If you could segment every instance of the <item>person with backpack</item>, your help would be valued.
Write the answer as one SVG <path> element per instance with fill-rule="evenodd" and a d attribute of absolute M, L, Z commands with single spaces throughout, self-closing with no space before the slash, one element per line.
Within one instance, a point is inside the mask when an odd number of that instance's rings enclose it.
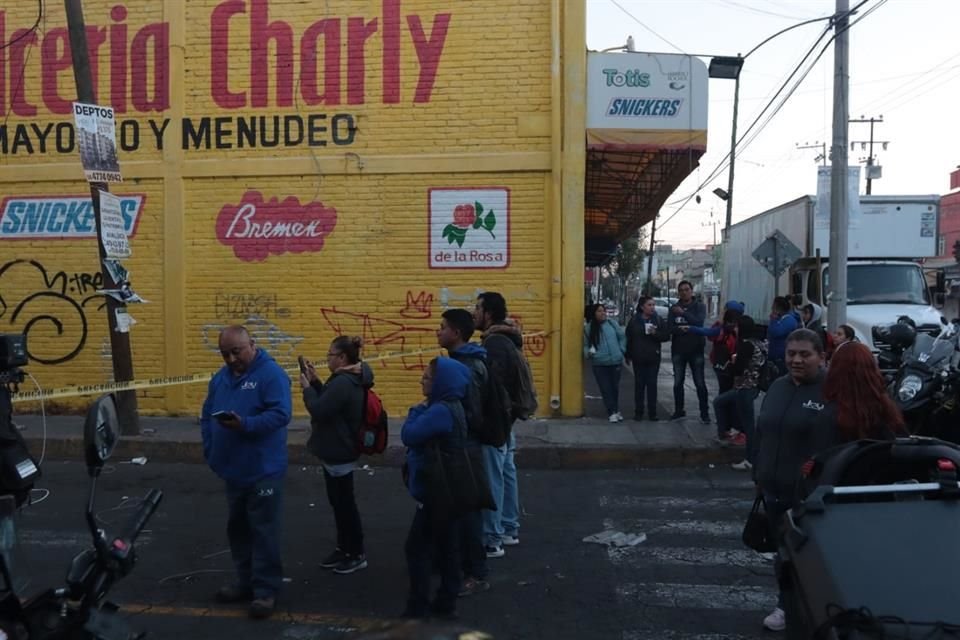
<path fill-rule="evenodd" d="M 365 418 L 366 402 L 366 390 L 373 386 L 373 373 L 369 366 L 360 360 L 362 337 L 339 336 L 331 342 L 327 355 L 327 366 L 331 374 L 325 383 L 321 383 L 313 363 L 307 363 L 305 372 L 300 375 L 304 403 L 311 417 L 311 433 L 306 447 L 321 460 L 328 500 L 333 511 L 336 527 L 336 547 L 319 565 L 338 574 L 349 574 L 367 567 L 362 524 L 354 493 L 354 473 L 359 456 L 358 432 Z"/>
<path fill-rule="evenodd" d="M 731 465 L 734 470 L 751 470 L 755 462 L 754 435 L 755 418 L 754 413 L 754 402 L 758 394 L 758 384 L 760 371 L 767 358 L 767 348 L 765 342 L 757 337 L 755 323 L 749 315 L 743 315 L 737 321 L 737 343 L 730 367 L 733 378 L 733 388 L 717 396 L 714 400 L 714 409 L 717 420 L 718 438 L 739 446 L 746 446 L 745 460 Z M 734 425 L 739 426 L 739 430 L 734 429 Z"/>
<path fill-rule="evenodd" d="M 475 330 L 472 313 L 464 309 L 449 309 L 443 313 L 440 327 L 437 332 L 438 345 L 447 350 L 450 357 L 470 369 L 471 379 L 463 404 L 467 422 L 468 444 L 482 447 L 484 461 L 494 458 L 498 455 L 497 450 L 505 445 L 511 417 L 509 395 L 503 386 L 492 384 L 486 363 L 487 353 L 483 346 L 469 342 Z M 488 590 L 490 585 L 486 580 L 488 574 L 481 510 L 475 510 L 467 513 L 462 519 L 459 535 L 463 579 L 459 595 L 463 597 Z"/>
<path fill-rule="evenodd" d="M 520 330 L 508 321 L 506 303 L 502 295 L 496 292 L 484 292 L 478 296 L 473 315 L 476 328 L 482 331 L 482 344 L 487 352 L 487 363 L 492 384 L 501 385 L 508 391 L 512 407 L 504 446 L 484 449 L 491 454 L 485 458 L 487 475 L 497 511 L 483 511 L 485 545 L 487 558 L 498 558 L 506 555 L 503 546 L 518 545 L 520 524 L 518 480 L 515 462 L 516 439 L 512 426 L 516 419 L 526 419 L 535 414 L 537 403 L 529 367 L 522 353 L 523 342 Z"/>
<path fill-rule="evenodd" d="M 646 395 L 647 414 L 650 421 L 657 421 L 657 380 L 661 359 L 661 344 L 671 338 L 665 322 L 656 312 L 653 298 L 641 296 L 638 301 L 636 313 L 626 328 L 626 361 L 632 363 L 634 375 L 634 399 L 635 405 L 634 420 L 639 421 L 643 419 L 644 400 Z"/>
<path fill-rule="evenodd" d="M 434 358 L 424 371 L 420 382 L 425 401 L 410 408 L 401 431 L 402 443 L 407 446 L 405 476 L 405 485 L 417 504 L 405 545 L 410 590 L 402 617 L 409 618 L 439 617 L 452 619 L 456 614 L 456 602 L 460 589 L 460 565 L 456 550 L 459 514 L 445 512 L 442 507 L 430 501 L 427 448 L 434 443 L 445 449 L 455 449 L 464 447 L 467 432 L 466 417 L 462 403 L 473 376 L 467 367 L 450 358 Z M 435 563 L 440 573 L 440 585 L 432 602 L 430 598 L 431 575 Z"/>
<path fill-rule="evenodd" d="M 730 370 L 731 359 L 735 352 L 737 337 L 737 322 L 740 316 L 744 314 L 745 308 L 742 302 L 731 300 L 725 304 L 724 314 L 721 319 L 708 328 L 693 326 L 689 326 L 687 330 L 691 334 L 704 336 L 713 344 L 709 358 L 718 381 L 718 393 L 723 393 L 733 388 L 733 376 Z"/>

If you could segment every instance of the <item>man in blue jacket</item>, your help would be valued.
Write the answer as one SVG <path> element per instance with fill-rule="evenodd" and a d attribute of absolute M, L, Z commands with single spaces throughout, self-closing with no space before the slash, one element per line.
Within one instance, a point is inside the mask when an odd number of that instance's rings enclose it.
<path fill-rule="evenodd" d="M 270 355 L 260 349 L 243 326 L 228 326 L 220 332 L 219 349 L 226 364 L 212 377 L 201 413 L 201 426 L 204 456 L 211 469 L 225 481 L 229 509 L 227 534 L 237 574 L 237 583 L 221 588 L 216 595 L 217 601 L 228 603 L 249 602 L 249 616 L 256 618 L 268 618 L 275 609 L 275 599 L 282 582 L 280 535 L 284 482 L 287 465 L 287 426 L 291 420 L 292 406 L 289 377 Z"/>
<path fill-rule="evenodd" d="M 686 417 L 684 388 L 686 367 L 690 368 L 698 397 L 701 423 L 710 424 L 708 397 L 704 374 L 704 357 L 705 341 L 703 336 L 691 332 L 692 327 L 703 327 L 706 315 L 706 309 L 703 303 L 693 298 L 693 285 L 685 280 L 680 282 L 677 289 L 679 298 L 676 304 L 671 307 L 668 314 L 668 328 L 672 336 L 671 355 L 674 378 L 673 388 L 675 408 L 671 421 Z"/>
<path fill-rule="evenodd" d="M 793 310 L 790 300 L 786 297 L 775 297 L 773 302 L 767 331 L 768 347 L 768 358 L 775 363 L 781 376 L 785 375 L 787 371 L 785 356 L 787 337 L 795 330 L 803 326 L 799 314 Z"/>

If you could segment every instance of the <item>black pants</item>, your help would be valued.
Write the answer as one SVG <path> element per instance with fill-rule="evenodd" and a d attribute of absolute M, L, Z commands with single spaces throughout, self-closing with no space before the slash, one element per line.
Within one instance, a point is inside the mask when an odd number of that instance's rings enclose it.
<path fill-rule="evenodd" d="M 470 577 L 481 580 L 485 580 L 488 573 L 483 537 L 483 522 L 480 510 L 466 513 L 460 520 L 459 533 L 459 541 L 461 564 L 464 577 Z"/>
<path fill-rule="evenodd" d="M 428 607 L 440 613 L 451 613 L 455 610 L 460 584 L 460 565 L 457 541 L 460 519 L 432 513 L 429 508 L 418 504 L 405 544 L 405 549 L 410 585 L 406 613 L 416 616 L 422 616 L 428 613 Z M 432 605 L 429 600 L 431 576 L 434 561 L 438 566 L 441 582 Z"/>
<path fill-rule="evenodd" d="M 657 416 L 657 378 L 660 366 L 660 362 L 650 363 L 640 363 L 634 362 L 634 391 L 635 409 L 634 416 L 640 418 L 643 414 L 645 397 L 648 416 L 652 418 Z"/>
<path fill-rule="evenodd" d="M 331 475 L 324 468 L 324 477 L 328 500 L 333 510 L 337 532 L 337 548 L 346 553 L 354 556 L 364 554 L 363 534 L 361 521 L 354 494 L 354 477 L 352 472 L 343 476 L 335 477 Z"/>

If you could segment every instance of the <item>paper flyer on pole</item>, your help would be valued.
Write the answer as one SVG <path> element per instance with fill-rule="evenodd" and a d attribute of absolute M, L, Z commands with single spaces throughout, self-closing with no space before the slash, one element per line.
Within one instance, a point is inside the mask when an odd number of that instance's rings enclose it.
<path fill-rule="evenodd" d="M 77 139 L 83 168 L 88 182 L 122 182 L 117 151 L 115 129 L 115 115 L 112 108 L 97 105 L 74 102 L 73 109 Z"/>
<path fill-rule="evenodd" d="M 131 250 L 125 228 L 121 207 L 121 198 L 108 192 L 98 190 L 100 205 L 101 227 L 101 241 L 107 258 L 127 258 L 131 256 Z"/>

